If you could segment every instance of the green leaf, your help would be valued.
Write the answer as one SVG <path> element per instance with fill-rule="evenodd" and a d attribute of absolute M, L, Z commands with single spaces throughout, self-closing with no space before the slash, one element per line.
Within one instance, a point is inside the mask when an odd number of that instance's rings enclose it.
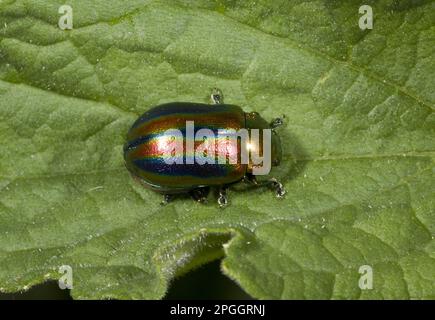
<path fill-rule="evenodd" d="M 435 182 L 434 175 L 435 127 L 435 12 L 432 1 L 364 1 L 374 9 L 374 30 L 360 30 L 358 25 L 360 1 L 202 1 L 72 1 L 74 30 L 59 30 L 58 10 L 63 1 L 0 1 L 0 292 L 20 291 L 48 279 L 60 279 L 59 266 L 70 265 L 73 271 L 73 298 L 162 298 L 172 278 L 208 261 L 223 257 L 222 270 L 251 295 L 258 298 L 435 299 Z M 226 101 L 260 113 L 269 120 L 284 113 L 287 125 L 280 130 L 285 160 L 274 174 L 282 179 L 289 194 L 281 201 L 266 190 L 231 189 L 230 207 L 220 211 L 213 196 L 205 206 L 185 198 L 161 208 L 160 196 L 134 182 L 123 165 L 122 150 L 126 132 L 138 115 L 157 104 L 172 101 L 207 102 L 211 87 L 222 88 Z M 361 290 L 359 268 L 365 264 L 373 268 L 373 290 Z"/>

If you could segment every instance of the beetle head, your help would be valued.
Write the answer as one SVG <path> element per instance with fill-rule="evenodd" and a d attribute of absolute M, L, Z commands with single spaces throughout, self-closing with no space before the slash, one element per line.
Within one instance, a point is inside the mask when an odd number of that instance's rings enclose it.
<path fill-rule="evenodd" d="M 246 127 L 248 130 L 255 129 L 259 129 L 260 132 L 259 137 L 259 141 L 255 142 L 255 146 L 252 146 L 252 141 L 250 148 L 258 148 L 260 155 L 264 156 L 263 139 L 264 134 L 263 133 L 264 129 L 271 129 L 270 149 L 270 156 L 271 166 L 277 166 L 280 164 L 282 155 L 281 142 L 279 136 L 275 130 L 276 127 L 282 124 L 282 120 L 276 119 L 270 124 L 265 120 L 256 112 L 251 112 L 246 114 Z M 251 158 L 247 169 L 248 173 L 253 173 L 254 165 Z"/>

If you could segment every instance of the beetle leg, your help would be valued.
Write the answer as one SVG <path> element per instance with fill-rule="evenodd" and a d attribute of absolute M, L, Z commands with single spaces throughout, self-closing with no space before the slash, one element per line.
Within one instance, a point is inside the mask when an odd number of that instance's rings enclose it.
<path fill-rule="evenodd" d="M 222 104 L 223 102 L 223 95 L 221 90 L 217 88 L 214 88 L 212 91 L 211 96 L 211 100 L 213 104 Z"/>
<path fill-rule="evenodd" d="M 282 125 L 283 125 L 284 121 L 283 118 L 278 118 L 280 117 L 273 119 L 269 125 L 272 129 L 276 128 Z"/>
<path fill-rule="evenodd" d="M 250 184 L 257 186 L 259 185 L 259 183 L 254 175 L 250 174 L 248 174 L 244 176 L 243 181 Z"/>
<path fill-rule="evenodd" d="M 279 182 L 276 178 L 272 178 L 268 180 L 259 182 L 254 175 L 251 174 L 244 177 L 244 181 L 259 187 L 266 186 L 272 189 L 274 189 L 276 197 L 278 198 L 282 198 L 285 194 L 286 192 L 281 182 Z"/>
<path fill-rule="evenodd" d="M 285 194 L 286 192 L 281 182 L 279 182 L 276 178 L 272 178 L 268 180 L 271 185 L 271 187 L 275 189 L 275 194 L 277 198 L 282 198 Z"/>
<path fill-rule="evenodd" d="M 209 188 L 207 187 L 203 187 L 194 189 L 190 192 L 191 197 L 196 201 L 202 203 L 206 203 L 207 201 L 207 197 L 209 192 Z"/>
<path fill-rule="evenodd" d="M 165 205 L 169 203 L 173 198 L 170 194 L 164 194 L 163 197 L 163 201 L 162 199 L 161 205 Z"/>
<path fill-rule="evenodd" d="M 223 186 L 221 188 L 220 186 L 219 192 L 218 203 L 221 208 L 222 208 L 228 205 L 228 198 L 227 191 L 227 187 Z"/>

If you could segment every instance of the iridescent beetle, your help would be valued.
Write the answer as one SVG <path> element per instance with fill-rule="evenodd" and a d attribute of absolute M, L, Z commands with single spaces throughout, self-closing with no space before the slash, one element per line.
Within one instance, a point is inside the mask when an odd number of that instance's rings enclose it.
<path fill-rule="evenodd" d="M 130 173 L 145 186 L 164 195 L 163 204 L 169 202 L 173 194 L 189 193 L 195 201 L 205 202 L 211 186 L 219 189 L 218 203 L 222 208 L 228 204 L 227 187 L 241 181 L 257 186 L 266 186 L 274 189 L 277 197 L 282 197 L 285 193 L 283 186 L 276 178 L 263 179 L 259 182 L 253 172 L 253 164 L 249 162 L 245 164 L 238 162 L 234 164 L 224 163 L 187 164 L 187 159 L 191 156 L 184 151 L 182 155 L 183 163 L 174 163 L 168 164 L 164 159 L 161 148 L 161 141 L 171 141 L 175 138 L 168 135 L 168 131 L 175 128 L 185 133 L 186 129 L 186 121 L 194 121 L 196 129 L 209 129 L 217 134 L 218 130 L 222 128 L 237 130 L 244 128 L 249 132 L 254 128 L 261 132 L 265 129 L 271 129 L 271 166 L 279 166 L 281 159 L 281 148 L 279 136 L 274 129 L 283 123 L 282 118 L 276 118 L 269 124 L 256 112 L 245 113 L 238 105 L 223 104 L 223 97 L 220 89 L 214 89 L 211 95 L 213 105 L 194 103 L 178 102 L 163 104 L 150 109 L 137 119 L 128 132 L 127 140 L 124 146 L 124 154 L 125 164 Z M 248 147 L 239 139 L 234 152 L 240 153 L 241 149 Z M 187 146 L 187 134 L 183 141 Z M 194 138 L 194 145 L 199 142 Z"/>

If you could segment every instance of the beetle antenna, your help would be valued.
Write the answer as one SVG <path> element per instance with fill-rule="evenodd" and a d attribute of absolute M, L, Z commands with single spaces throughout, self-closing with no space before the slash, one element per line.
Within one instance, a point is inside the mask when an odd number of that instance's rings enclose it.
<path fill-rule="evenodd" d="M 283 121 L 284 116 L 281 118 L 276 118 L 271 121 L 270 126 L 273 129 L 278 127 L 284 124 L 284 119 Z"/>

